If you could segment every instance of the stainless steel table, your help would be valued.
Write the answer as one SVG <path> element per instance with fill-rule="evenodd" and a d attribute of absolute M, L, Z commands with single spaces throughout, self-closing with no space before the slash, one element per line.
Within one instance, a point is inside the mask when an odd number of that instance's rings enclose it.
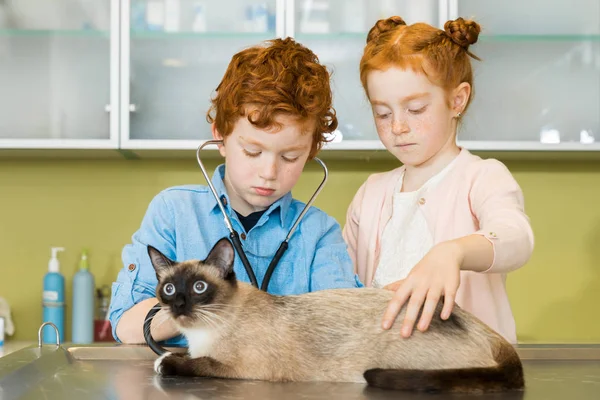
<path fill-rule="evenodd" d="M 543 345 L 517 346 L 525 367 L 527 389 L 522 393 L 496 394 L 473 396 L 458 396 L 402 393 L 375 389 L 359 384 L 327 383 L 285 383 L 197 378 L 158 378 L 153 371 L 153 361 L 156 357 L 147 346 L 113 345 L 92 345 L 84 347 L 66 344 L 61 346 L 45 345 L 40 348 L 34 345 L 0 358 L 0 400 L 25 399 L 125 399 L 129 400 L 148 399 L 287 399 L 291 400 L 300 399 L 450 399 L 492 399 L 561 400 L 600 399 L 600 345 Z"/>

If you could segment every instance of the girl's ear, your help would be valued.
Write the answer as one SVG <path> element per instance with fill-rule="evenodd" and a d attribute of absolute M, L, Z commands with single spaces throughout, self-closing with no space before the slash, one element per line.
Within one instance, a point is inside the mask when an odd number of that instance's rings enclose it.
<path fill-rule="evenodd" d="M 466 106 L 471 94 L 471 88 L 470 84 L 466 82 L 463 82 L 454 89 L 451 104 L 453 110 L 457 113 L 462 113 Z"/>
<path fill-rule="evenodd" d="M 215 140 L 223 140 L 223 143 L 224 143 L 224 139 L 220 132 L 216 129 L 216 124 L 213 122 L 211 126 L 212 135 Z M 218 146 L 219 151 L 221 155 L 221 156 L 225 157 L 226 156 L 224 144 L 222 144 Z"/>

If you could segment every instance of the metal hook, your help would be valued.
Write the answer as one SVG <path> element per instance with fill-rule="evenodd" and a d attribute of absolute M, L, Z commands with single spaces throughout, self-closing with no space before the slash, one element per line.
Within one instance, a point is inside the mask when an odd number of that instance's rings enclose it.
<path fill-rule="evenodd" d="M 297 227 L 299 223 L 303 218 L 306 213 L 312 205 L 314 201 L 318 195 L 321 191 L 328 179 L 329 174 L 328 173 L 328 169 L 325 163 L 320 159 L 316 157 L 313 157 L 313 160 L 317 162 L 322 168 L 324 172 L 323 178 L 317 189 L 306 204 L 300 215 L 299 215 L 294 224 L 288 233 L 285 239 L 286 243 L 290 239 Z"/>
<path fill-rule="evenodd" d="M 215 199 L 218 199 L 218 195 L 207 172 L 201 159 L 200 154 L 201 150 L 206 146 L 211 145 L 216 145 L 223 144 L 223 140 L 208 140 L 199 146 L 196 153 L 197 161 L 201 169 L 203 175 Z M 228 230 L 232 233 L 234 232 L 233 226 L 225 210 L 221 201 L 217 201 L 217 205 L 218 205 L 222 213 L 226 225 Z"/>
<path fill-rule="evenodd" d="M 41 348 L 42 346 L 42 336 L 43 328 L 47 325 L 49 325 L 53 327 L 55 331 L 56 335 L 56 346 L 60 348 L 60 340 L 59 331 L 57 327 L 51 322 L 44 322 L 40 327 L 38 333 L 38 347 Z"/>

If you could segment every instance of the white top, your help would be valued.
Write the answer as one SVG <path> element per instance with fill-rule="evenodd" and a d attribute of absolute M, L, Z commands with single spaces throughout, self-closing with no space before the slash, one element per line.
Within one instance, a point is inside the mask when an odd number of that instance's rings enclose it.
<path fill-rule="evenodd" d="M 401 192 L 404 176 L 404 172 L 400 177 L 394 190 L 392 215 L 385 228 L 381 240 L 381 251 L 379 263 L 374 275 L 372 286 L 381 288 L 386 285 L 405 278 L 416 264 L 426 255 L 433 245 L 433 237 L 420 206 L 426 202 L 425 194 L 439 183 L 456 162 L 456 158 L 441 171 L 432 177 L 416 191 L 408 192 Z"/>

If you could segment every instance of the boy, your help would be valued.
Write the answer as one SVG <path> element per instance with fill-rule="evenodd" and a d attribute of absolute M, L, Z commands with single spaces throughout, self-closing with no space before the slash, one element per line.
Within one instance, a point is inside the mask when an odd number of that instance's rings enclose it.
<path fill-rule="evenodd" d="M 244 249 L 260 285 L 266 270 L 279 245 L 303 209 L 304 204 L 293 199 L 290 192 L 298 180 L 307 160 L 315 156 L 324 141 L 323 134 L 336 130 L 337 120 L 333 109 L 329 74 L 310 50 L 288 38 L 269 41 L 265 47 L 257 46 L 241 51 L 233 57 L 219 86 L 206 119 L 212 124 L 213 138 L 225 140 L 219 150 L 226 163 L 216 168 L 212 182 L 236 230 L 240 233 Z M 115 339 L 125 343 L 144 343 L 142 328 L 146 314 L 156 304 L 155 291 L 157 280 L 147 252 L 147 245 L 152 245 L 172 260 L 204 259 L 216 241 L 229 234 L 217 203 L 208 187 L 196 185 L 169 188 L 161 192 L 151 201 L 140 228 L 132 237 L 133 242 L 124 248 L 122 256 L 124 266 L 112 288 L 112 298 L 109 315 Z M 273 273 L 268 292 L 279 295 L 296 294 L 325 289 L 363 286 L 355 275 L 338 223 L 318 209 L 310 208 L 289 242 L 289 247 Z M 163 314 L 159 313 L 152 319 L 152 338 L 170 345 L 186 345 L 185 340 Z M 234 270 L 238 279 L 249 282 L 248 276 L 240 260 L 236 255 Z"/>

